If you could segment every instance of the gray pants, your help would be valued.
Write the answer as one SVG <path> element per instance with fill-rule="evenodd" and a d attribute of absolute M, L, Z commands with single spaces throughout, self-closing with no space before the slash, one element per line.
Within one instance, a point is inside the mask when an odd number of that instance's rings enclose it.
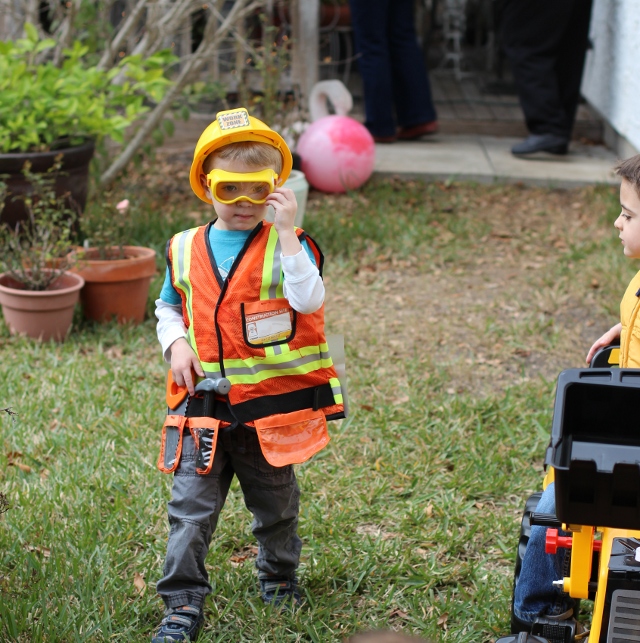
<path fill-rule="evenodd" d="M 300 494 L 293 467 L 274 467 L 267 462 L 262 454 L 256 433 L 239 427 L 229 431 L 220 431 L 212 469 L 206 476 L 195 472 L 195 444 L 187 429 L 184 434 L 181 461 L 174 475 L 172 497 L 168 505 L 170 530 L 163 578 L 157 582 L 157 590 L 168 608 L 189 604 L 202 607 L 206 596 L 211 590 L 205 565 L 205 558 L 234 474 L 238 476 L 246 506 L 253 515 L 252 531 L 259 544 L 259 551 L 256 562 L 259 578 L 275 575 L 290 578 L 294 576 L 299 563 L 301 543 L 297 533 Z"/>

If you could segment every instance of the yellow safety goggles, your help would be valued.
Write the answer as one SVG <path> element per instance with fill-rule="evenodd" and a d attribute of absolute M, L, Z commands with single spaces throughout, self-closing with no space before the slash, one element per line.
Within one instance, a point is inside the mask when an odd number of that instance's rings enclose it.
<path fill-rule="evenodd" d="M 207 176 L 207 183 L 214 198 L 224 204 L 231 204 L 243 199 L 256 204 L 263 204 L 270 193 L 274 191 L 278 178 L 277 173 L 271 169 L 262 170 L 258 172 L 242 173 L 231 172 L 219 169 L 214 169 Z"/>

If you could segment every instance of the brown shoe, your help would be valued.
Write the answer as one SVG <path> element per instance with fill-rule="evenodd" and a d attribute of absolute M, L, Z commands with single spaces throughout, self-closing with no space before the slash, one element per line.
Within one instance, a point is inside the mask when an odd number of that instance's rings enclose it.
<path fill-rule="evenodd" d="M 386 143 L 384 144 L 396 142 L 397 138 L 396 136 L 378 136 L 372 135 L 374 142 L 379 143 Z"/>
<path fill-rule="evenodd" d="M 398 138 L 402 140 L 413 140 L 423 136 L 433 134 L 437 132 L 439 127 L 437 120 L 432 121 L 405 128 L 400 128 L 398 135 Z"/>

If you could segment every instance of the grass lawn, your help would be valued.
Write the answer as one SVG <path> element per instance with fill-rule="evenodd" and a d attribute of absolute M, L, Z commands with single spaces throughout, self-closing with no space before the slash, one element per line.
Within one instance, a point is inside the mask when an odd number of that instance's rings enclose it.
<path fill-rule="evenodd" d="M 514 555 L 523 500 L 541 484 L 542 461 L 549 434 L 555 377 L 562 368 L 582 366 L 589 344 L 616 321 L 618 302 L 636 266 L 624 258 L 612 224 L 617 208 L 617 190 L 603 187 L 566 190 L 468 184 L 428 184 L 388 180 L 371 182 L 360 191 L 346 196 L 311 195 L 304 226 L 326 252 L 327 332 L 345 334 L 350 402 L 350 418 L 330 425 L 332 443 L 310 462 L 297 468 L 302 492 L 300 535 L 304 541 L 300 576 L 307 604 L 292 615 L 265 609 L 258 596 L 254 565 L 256 549 L 238 485 L 234 482 L 207 560 L 214 592 L 206 604 L 207 625 L 200 641 L 337 642 L 363 629 L 392 628 L 440 642 L 488 642 L 507 632 Z M 163 261 L 158 258 L 159 275 L 151 289 L 148 320 L 140 326 L 90 325 L 77 316 L 72 334 L 64 344 L 40 344 L 12 336 L 0 325 L 0 406 L 15 413 L 0 412 L 0 488 L 10 507 L 0 518 L 0 640 L 25 643 L 146 641 L 161 617 L 162 605 L 154 590 L 162 568 L 168 528 L 165 511 L 171 479 L 155 469 L 163 417 L 164 371 L 151 310 L 162 281 Z M 153 246 L 161 253 L 169 234 L 206 220 L 209 210 L 188 193 L 186 171 L 167 168 L 140 181 L 144 189 L 122 186 L 123 193 L 140 206 L 130 225 L 133 242 Z"/>

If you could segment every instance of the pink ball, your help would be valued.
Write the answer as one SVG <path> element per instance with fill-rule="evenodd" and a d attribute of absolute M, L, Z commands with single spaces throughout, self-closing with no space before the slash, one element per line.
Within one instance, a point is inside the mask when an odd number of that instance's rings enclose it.
<path fill-rule="evenodd" d="M 347 116 L 329 115 L 314 122 L 304 131 L 299 140 L 296 149 L 301 159 L 301 168 L 310 185 L 321 191 L 341 193 L 361 186 L 372 175 L 375 159 L 375 145 L 371 134 L 361 123 Z"/>

